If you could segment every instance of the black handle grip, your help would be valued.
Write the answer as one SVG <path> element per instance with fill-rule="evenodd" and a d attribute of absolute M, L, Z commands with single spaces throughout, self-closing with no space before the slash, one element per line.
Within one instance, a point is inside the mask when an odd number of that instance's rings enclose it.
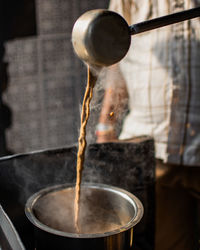
<path fill-rule="evenodd" d="M 162 27 L 180 22 L 194 18 L 199 17 L 200 15 L 200 7 L 196 7 L 198 8 L 195 8 L 183 11 L 168 15 L 153 19 L 141 22 L 130 26 L 130 30 L 132 36 L 133 35 L 148 31 Z"/>

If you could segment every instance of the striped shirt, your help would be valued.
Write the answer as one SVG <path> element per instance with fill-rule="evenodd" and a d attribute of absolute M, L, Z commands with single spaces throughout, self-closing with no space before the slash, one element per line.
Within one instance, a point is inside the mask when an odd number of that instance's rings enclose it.
<path fill-rule="evenodd" d="M 125 79 L 129 96 L 129 112 L 124 121 L 120 139 L 127 139 L 134 136 L 147 135 L 151 136 L 155 139 L 156 157 L 170 163 L 196 166 L 200 166 L 200 19 L 196 18 L 191 20 L 172 25 L 141 34 L 132 36 L 132 41 L 130 49 L 127 55 L 120 63 L 120 69 Z M 130 0 L 110 0 L 110 9 L 122 14 L 130 25 L 136 23 L 146 20 L 191 8 L 200 6 L 200 0 Z"/>

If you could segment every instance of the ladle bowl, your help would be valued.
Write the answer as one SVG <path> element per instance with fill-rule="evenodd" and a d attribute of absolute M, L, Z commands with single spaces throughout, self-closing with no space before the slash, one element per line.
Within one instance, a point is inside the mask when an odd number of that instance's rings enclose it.
<path fill-rule="evenodd" d="M 129 27 L 124 18 L 118 14 L 114 12 L 108 10 L 100 9 L 89 11 L 80 16 L 74 25 L 72 33 L 72 41 L 74 49 L 77 55 L 84 61 L 91 65 L 98 66 L 108 66 L 116 63 L 122 59 L 127 53 L 129 49 L 131 40 L 131 36 Z"/>

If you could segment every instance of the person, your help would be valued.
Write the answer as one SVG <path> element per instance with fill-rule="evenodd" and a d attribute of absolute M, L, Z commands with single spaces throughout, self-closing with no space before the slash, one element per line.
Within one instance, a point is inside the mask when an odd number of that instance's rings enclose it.
<path fill-rule="evenodd" d="M 200 27 L 199 18 L 189 20 L 133 36 L 130 49 L 125 58 L 117 64 L 107 68 L 106 88 L 100 116 L 96 131 L 97 143 L 127 139 L 143 135 L 151 136 L 155 142 L 156 172 L 156 221 L 155 250 L 190 250 L 199 249 L 200 227 L 200 117 L 200 65 L 199 61 L 200 55 Z M 150 0 L 110 0 L 110 9 L 119 13 L 127 20 L 128 24 L 133 24 L 157 17 L 199 6 L 200 1 L 180 0 L 164 0 L 160 1 Z M 128 104 L 128 112 L 123 120 L 121 132 L 117 135 L 115 126 L 123 113 L 123 109 Z"/>

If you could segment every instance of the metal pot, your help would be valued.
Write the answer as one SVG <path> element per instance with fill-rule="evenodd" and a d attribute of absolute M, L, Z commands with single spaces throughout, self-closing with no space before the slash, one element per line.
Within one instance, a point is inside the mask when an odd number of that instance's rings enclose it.
<path fill-rule="evenodd" d="M 133 234 L 133 227 L 141 220 L 143 213 L 143 207 L 140 201 L 132 194 L 122 189 L 102 184 L 88 184 L 84 183 L 81 188 L 80 210 L 79 217 L 79 233 L 74 226 L 74 185 L 68 184 L 50 187 L 42 190 L 30 197 L 27 202 L 25 208 L 26 215 L 31 222 L 35 227 L 35 232 L 36 250 L 46 249 L 91 250 L 123 250 L 134 249 Z"/>

